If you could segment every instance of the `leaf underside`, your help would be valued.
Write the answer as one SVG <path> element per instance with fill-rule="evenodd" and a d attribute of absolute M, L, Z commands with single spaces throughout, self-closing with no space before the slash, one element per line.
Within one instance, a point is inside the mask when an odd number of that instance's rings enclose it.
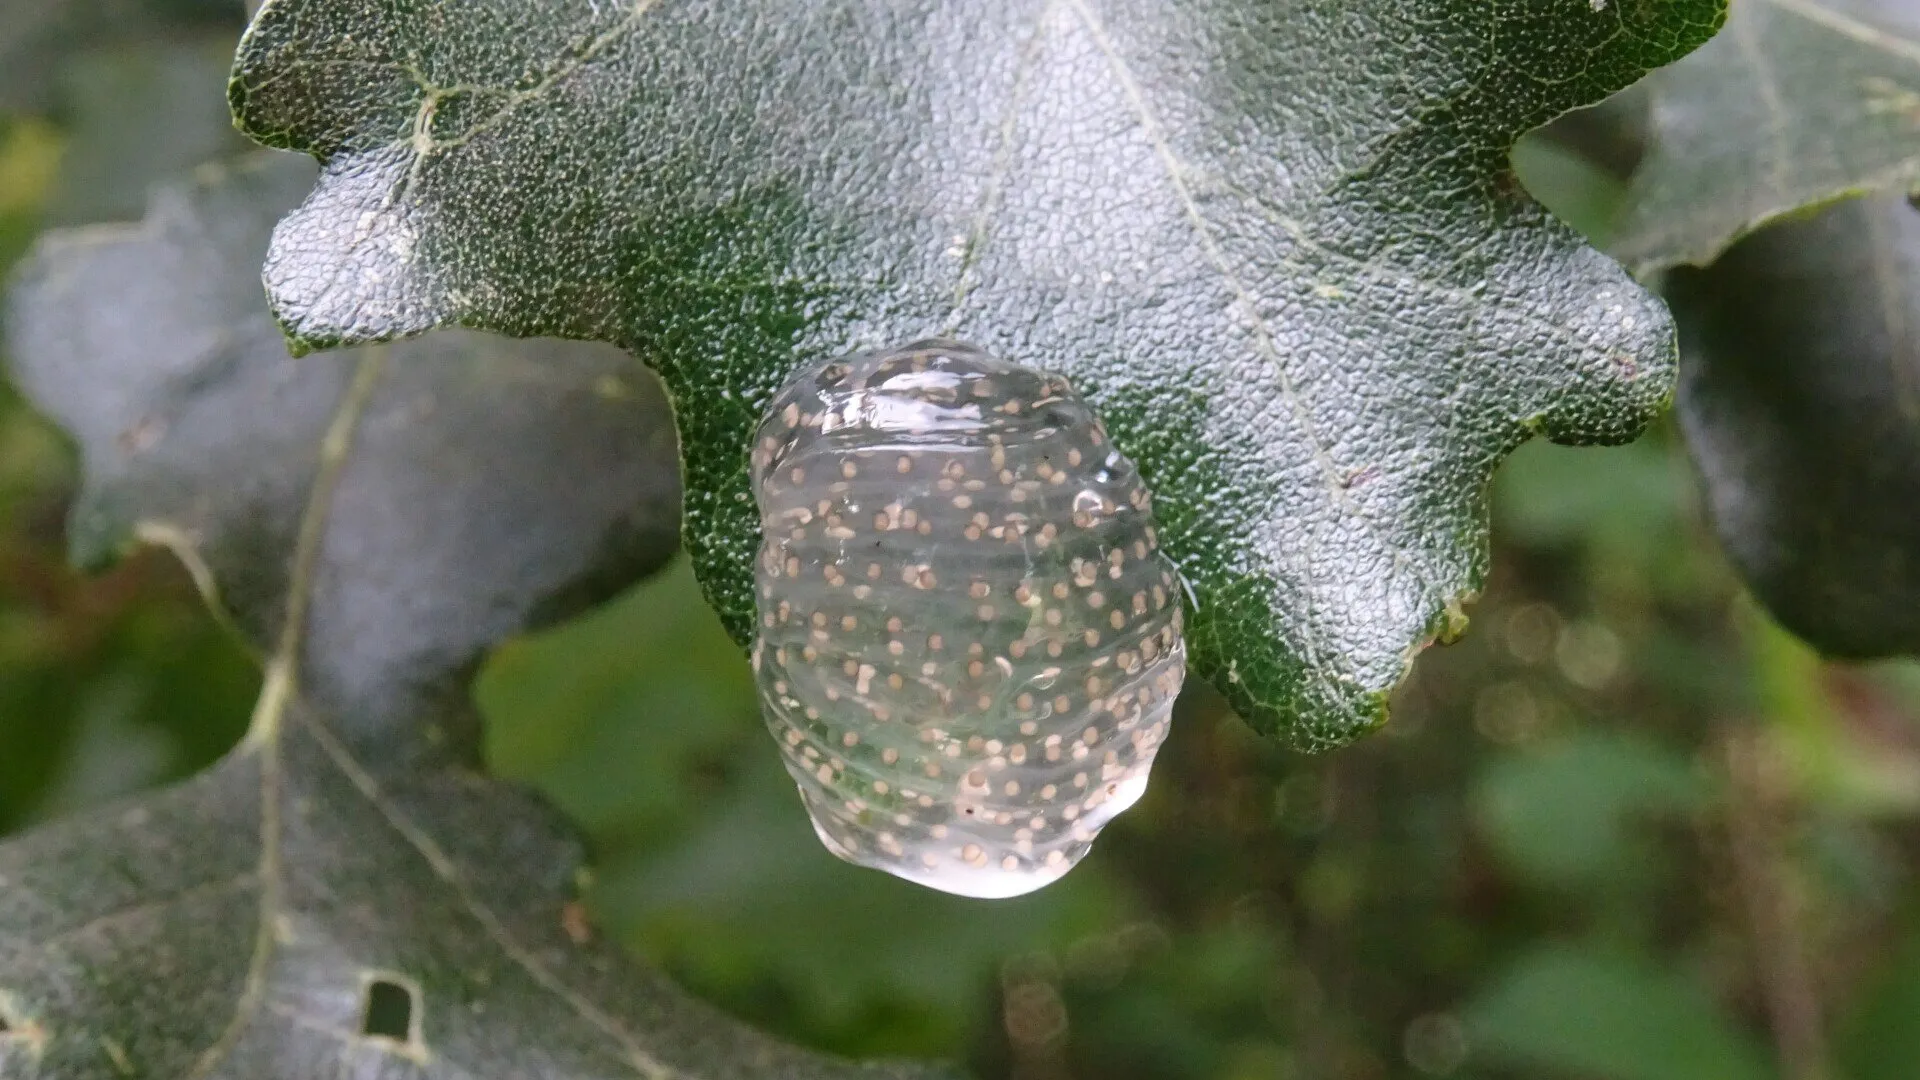
<path fill-rule="evenodd" d="M 270 145 L 313 153 L 325 166 L 318 188 L 277 230 L 265 273 L 276 314 L 300 348 L 394 338 L 445 325 L 613 341 L 657 369 L 675 403 L 687 480 L 685 538 L 709 598 L 743 644 L 751 630 L 751 555 L 758 538 L 745 455 L 762 406 L 797 364 L 942 333 L 1065 375 L 1094 403 L 1153 489 L 1168 548 L 1192 588 L 1191 659 L 1254 725 L 1305 747 L 1331 747 L 1377 725 L 1414 652 L 1453 631 L 1486 566 L 1484 486 L 1500 459 L 1531 434 L 1598 444 L 1632 439 L 1669 397 L 1674 345 L 1664 308 L 1517 190 L 1506 160 L 1516 136 L 1572 107 L 1595 101 L 1706 40 L 1724 14 L 1719 0 L 1274 0 L 986 2 L 472 0 L 424 7 L 385 0 L 269 0 L 243 42 L 230 95 L 242 129 Z"/>
<path fill-rule="evenodd" d="M 679 497 L 671 419 L 657 383 L 629 356 L 604 346 L 443 332 L 398 345 L 292 358 L 261 302 L 256 272 L 272 223 L 312 182 L 313 166 L 298 157 L 267 155 L 159 191 L 143 224 L 48 234 L 12 289 L 7 325 L 17 381 L 80 443 L 86 474 L 71 526 L 77 558 L 98 563 L 137 540 L 171 545 L 266 664 L 265 686 L 248 739 L 219 766 L 183 785 L 31 832 L 0 846 L 0 1076 L 21 1080 L 113 1080 L 125 1076 L 301 1080 L 320 1077 L 825 1077 L 929 1075 L 919 1067 L 845 1065 L 779 1045 L 694 1002 L 587 929 L 573 905 L 579 847 L 547 807 L 478 771 L 478 727 L 465 687 L 483 651 L 507 636 L 579 609 L 659 566 L 674 551 Z M 374 987 L 403 1004 L 397 1030 L 372 1023 Z"/>

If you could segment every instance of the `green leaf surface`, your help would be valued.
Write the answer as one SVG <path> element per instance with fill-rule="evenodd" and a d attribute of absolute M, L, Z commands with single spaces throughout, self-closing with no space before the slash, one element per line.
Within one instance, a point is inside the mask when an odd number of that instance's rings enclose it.
<path fill-rule="evenodd" d="M 160 190 L 142 225 L 49 234 L 13 288 L 8 324 L 17 380 L 81 445 L 86 477 L 70 529 L 78 556 L 96 562 L 138 540 L 169 544 L 265 661 L 266 683 L 246 740 L 216 768 L 179 787 L 27 833 L 0 847 L 0 1074 L 12 1080 L 93 1080 L 134 1076 L 294 1080 L 325 1077 L 789 1077 L 905 1074 L 913 1070 L 842 1065 L 776 1045 L 692 1001 L 568 917 L 579 848 L 549 809 L 478 771 L 477 722 L 464 687 L 483 650 L 507 635 L 574 610 L 659 565 L 675 546 L 676 472 L 665 401 L 643 368 L 613 348 L 546 341 L 515 343 L 454 331 L 395 346 L 292 358 L 262 305 L 255 270 L 273 221 L 312 180 L 304 160 L 270 157 Z M 403 1007 L 372 1009 L 377 985 Z"/>
<path fill-rule="evenodd" d="M 655 365 L 676 404 L 688 480 L 686 539 L 707 593 L 739 642 L 751 632 L 751 557 L 758 533 L 745 462 L 761 407 L 797 364 L 942 332 L 1071 378 L 1155 489 L 1165 542 L 1192 587 L 1191 658 L 1255 725 L 1305 746 L 1332 746 L 1376 725 L 1415 651 L 1458 627 L 1486 565 L 1484 486 L 1499 459 L 1532 433 L 1576 443 L 1633 438 L 1668 397 L 1673 348 L 1665 309 L 1518 190 L 1507 157 L 1520 132 L 1604 96 L 1704 41 L 1722 17 L 1720 0 L 1204 0 L 1053 0 L 1049 3 L 486 0 L 422 7 L 385 0 L 269 0 L 244 40 L 230 96 L 243 129 L 271 145 L 311 152 L 326 165 L 316 193 L 278 229 L 265 273 L 278 316 L 302 347 L 390 338 L 445 325 L 613 340 Z"/>
<path fill-rule="evenodd" d="M 1675 270 L 1668 283 L 1669 298 L 1681 316 L 1685 351 L 1678 412 L 1692 454 L 1704 478 L 1709 513 L 1722 545 L 1758 597 L 1784 625 L 1830 655 L 1865 657 L 1920 652 L 1920 426 L 1920 353 L 1913 328 L 1920 325 L 1920 218 L 1901 195 L 1889 193 L 1848 201 L 1809 218 L 1774 225 L 1742 241 L 1706 270 Z"/>
<path fill-rule="evenodd" d="M 1642 271 L 1682 264 L 1708 265 L 1743 234 L 1806 207 L 1865 192 L 1910 187 L 1920 178 L 1920 7 L 1909 0 L 1744 0 L 1734 6 L 1725 31 L 1697 54 L 1648 80 L 1651 111 L 1649 142 L 1609 249 L 1624 261 Z"/>
<path fill-rule="evenodd" d="M 1537 1075 L 1540 1069 L 1600 1080 L 1764 1080 L 1774 1076 L 1761 1049 L 1735 1027 L 1700 989 L 1679 975 L 1627 959 L 1572 946 L 1546 946 L 1520 959 L 1505 975 L 1468 1006 L 1464 1015 L 1476 1061 L 1525 1067 L 1521 1075 Z"/>

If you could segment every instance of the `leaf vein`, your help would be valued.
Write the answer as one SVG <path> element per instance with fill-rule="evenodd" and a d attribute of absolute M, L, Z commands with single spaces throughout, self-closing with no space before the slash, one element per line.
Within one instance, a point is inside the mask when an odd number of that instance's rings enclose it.
<path fill-rule="evenodd" d="M 998 141 L 990 172 L 965 243 L 954 293 L 953 309 L 942 333 L 951 334 L 960 322 L 966 302 L 976 282 L 974 272 L 981 251 L 987 244 L 993 220 L 999 209 L 1005 185 L 1012 167 L 1012 154 L 1021 108 L 1025 101 L 1028 81 L 1044 50 L 1047 25 L 1061 0 L 1048 0 L 1035 22 L 1033 36 L 1021 53 L 1014 74 L 1008 102 L 1001 122 Z"/>
<path fill-rule="evenodd" d="M 257 881 L 257 871 L 249 870 L 223 880 L 200 883 L 160 898 L 126 906 L 96 916 L 79 925 L 49 936 L 37 939 L 34 944 L 37 951 L 49 952 L 77 939 L 86 937 L 119 923 L 137 918 L 189 900 L 248 886 Z"/>
<path fill-rule="evenodd" d="M 309 719 L 305 727 L 353 787 L 448 886 L 491 940 L 520 968 L 589 1023 L 620 1044 L 636 1073 L 652 1080 L 694 1080 L 689 1075 L 655 1058 L 623 1024 L 571 989 L 510 932 L 496 914 L 469 890 L 454 860 L 428 834 L 388 802 L 374 777 L 355 759 L 348 748 L 316 718 Z"/>
<path fill-rule="evenodd" d="M 250 728 L 237 754 L 256 754 L 259 758 L 261 813 L 258 914 L 252 949 L 242 990 L 227 1024 L 186 1075 L 185 1080 L 204 1080 L 227 1058 L 265 997 L 268 970 L 276 945 L 274 926 L 283 902 L 280 739 L 284 717 L 296 690 L 298 660 L 305 638 L 305 622 L 327 516 L 359 421 L 384 368 L 385 346 L 367 349 L 321 443 L 314 482 L 302 516 L 289 572 L 287 606 Z"/>
<path fill-rule="evenodd" d="M 1311 447 L 1331 502 L 1345 509 L 1355 510 L 1340 483 L 1340 471 L 1283 362 L 1271 332 L 1255 305 L 1251 292 L 1231 268 L 1195 198 L 1183 178 L 1184 167 L 1139 84 L 1095 13 L 1084 0 L 1066 0 L 1074 9 L 1125 94 L 1191 226 L 1204 257 L 1225 282 L 1253 330 L 1261 352 L 1278 381 L 1281 395 Z"/>

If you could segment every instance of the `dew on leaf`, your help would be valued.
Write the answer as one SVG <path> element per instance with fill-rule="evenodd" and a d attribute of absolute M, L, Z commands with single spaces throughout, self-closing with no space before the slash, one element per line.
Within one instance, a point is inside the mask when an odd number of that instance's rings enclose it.
<path fill-rule="evenodd" d="M 764 536 L 756 568 L 758 631 L 754 659 L 763 711 L 823 844 L 841 858 L 960 895 L 995 898 L 1024 894 L 1061 877 L 1083 856 L 1102 827 L 1141 796 L 1185 674 L 1181 604 L 1173 567 L 1157 547 L 1150 496 L 1132 463 L 1108 441 L 1090 407 L 1063 379 L 947 340 L 830 361 L 803 369 L 776 396 L 755 438 L 751 470 Z"/>

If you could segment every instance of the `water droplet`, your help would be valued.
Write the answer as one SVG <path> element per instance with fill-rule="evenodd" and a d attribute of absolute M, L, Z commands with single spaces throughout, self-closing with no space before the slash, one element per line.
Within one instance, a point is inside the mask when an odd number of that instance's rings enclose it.
<path fill-rule="evenodd" d="M 1090 408 L 1062 378 L 948 341 L 926 341 L 888 352 L 858 355 L 805 368 L 775 397 L 753 443 L 752 480 L 764 527 L 757 586 L 761 632 L 758 675 L 763 711 L 823 844 L 840 857 L 949 892 L 982 898 L 1020 895 L 1060 878 L 1084 855 L 1101 827 L 1140 798 L 1185 673 L 1179 606 L 1115 601 L 1163 591 L 1170 567 L 1155 547 L 1150 500 L 1133 464 L 1108 445 Z M 1084 773 L 1096 763 L 1104 783 L 1088 785 Z"/>

